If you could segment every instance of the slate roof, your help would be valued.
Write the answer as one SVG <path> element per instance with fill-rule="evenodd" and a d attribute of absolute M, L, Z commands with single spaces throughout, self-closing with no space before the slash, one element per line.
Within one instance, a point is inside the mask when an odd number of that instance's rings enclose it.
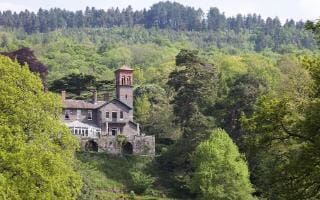
<path fill-rule="evenodd" d="M 109 102 L 108 103 L 115 101 L 121 104 L 131 110 L 133 108 L 123 102 L 117 99 L 114 99 Z"/>
<path fill-rule="evenodd" d="M 108 102 L 104 101 L 96 101 L 98 102 L 94 104 L 94 103 L 82 100 L 77 100 L 67 99 L 63 101 L 63 108 L 76 109 L 97 109 L 112 102 L 117 102 L 126 107 L 130 110 L 133 108 L 129 106 L 121 101 L 117 99 L 114 99 Z"/>
<path fill-rule="evenodd" d="M 63 101 L 63 108 L 78 109 L 96 109 L 100 107 L 106 103 L 105 101 L 98 101 L 95 103 L 90 102 L 82 100 L 77 100 L 67 99 Z"/>

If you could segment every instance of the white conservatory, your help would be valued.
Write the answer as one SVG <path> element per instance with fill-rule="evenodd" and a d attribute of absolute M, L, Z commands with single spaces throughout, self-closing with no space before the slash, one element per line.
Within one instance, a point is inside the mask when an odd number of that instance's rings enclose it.
<path fill-rule="evenodd" d="M 98 127 L 86 124 L 79 121 L 74 121 L 70 123 L 67 123 L 67 125 L 72 133 L 77 136 L 81 138 L 88 138 L 97 139 L 99 138 L 101 133 L 101 129 Z"/>

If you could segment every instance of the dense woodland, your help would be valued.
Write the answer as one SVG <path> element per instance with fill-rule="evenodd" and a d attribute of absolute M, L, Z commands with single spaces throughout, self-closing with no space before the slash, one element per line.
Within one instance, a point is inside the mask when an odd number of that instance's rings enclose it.
<path fill-rule="evenodd" d="M 244 16 L 227 17 L 216 8 L 211 8 L 208 13 L 176 3 L 161 2 L 144 11 L 133 11 L 131 7 L 123 10 L 116 9 L 102 10 L 88 8 L 84 11 L 72 12 L 60 9 L 40 10 L 36 13 L 28 12 L 14 13 L 7 11 L 0 13 L 0 53 L 0 108 L 0 199 L 203 199 L 207 200 L 218 199 L 243 200 L 255 199 L 286 200 L 295 199 L 315 200 L 320 198 L 319 166 L 320 154 L 319 134 L 320 114 L 320 56 L 317 44 L 320 40 L 320 23 L 287 21 L 283 24 L 276 18 L 263 19 L 256 14 Z M 77 142 L 59 122 L 60 102 L 55 92 L 67 90 L 70 98 L 90 99 L 93 90 L 98 90 L 100 97 L 114 91 L 114 70 L 125 63 L 134 68 L 134 100 L 135 117 L 146 134 L 155 135 L 157 156 L 153 159 L 137 157 L 125 157 L 115 158 L 104 154 L 79 152 Z M 45 93 L 43 86 L 50 91 Z"/>
<path fill-rule="evenodd" d="M 214 7 L 209 9 L 208 13 L 204 13 L 201 9 L 196 9 L 192 7 L 184 6 L 178 3 L 166 2 L 161 2 L 153 5 L 149 10 L 134 11 L 130 6 L 125 9 L 113 8 L 106 10 L 86 7 L 85 11 L 79 11 L 73 12 L 56 8 L 48 10 L 41 9 L 36 13 L 27 10 L 19 13 L 8 11 L 0 12 L 0 25 L 7 28 L 21 29 L 30 34 L 39 32 L 45 33 L 59 29 L 74 28 L 101 28 L 124 27 L 140 27 L 160 29 L 168 29 L 177 31 L 210 32 L 223 33 L 227 39 L 235 34 L 250 34 L 250 39 L 255 45 L 254 50 L 260 51 L 266 48 L 271 48 L 277 51 L 281 51 L 281 45 L 293 45 L 305 48 L 314 49 L 315 45 L 309 34 L 304 32 L 304 22 L 300 21 L 296 22 L 289 19 L 282 25 L 278 18 L 270 18 L 264 19 L 257 14 L 249 14 L 245 16 L 240 14 L 233 17 L 226 17 L 224 13 L 219 11 L 219 9 Z M 206 42 L 211 42 L 212 39 L 209 35 Z M 218 41 L 218 45 L 224 41 Z"/>

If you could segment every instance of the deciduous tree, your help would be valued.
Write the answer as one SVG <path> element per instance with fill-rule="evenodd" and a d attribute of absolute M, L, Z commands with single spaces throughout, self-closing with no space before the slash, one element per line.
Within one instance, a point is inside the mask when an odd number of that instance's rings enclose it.
<path fill-rule="evenodd" d="M 195 152 L 192 160 L 195 167 L 195 171 L 192 178 L 191 185 L 192 190 L 198 194 L 199 199 L 210 200 L 214 199 L 217 200 L 223 200 L 227 199 L 234 200 L 247 200 L 254 199 L 252 195 L 254 190 L 249 179 L 249 171 L 246 162 L 243 157 L 239 152 L 237 147 L 225 131 L 221 129 L 215 129 L 211 134 L 209 139 L 200 143 Z"/>
<path fill-rule="evenodd" d="M 79 174 L 75 170 L 75 162 L 74 153 L 79 144 L 77 140 L 71 135 L 67 127 L 62 124 L 59 118 L 61 110 L 59 98 L 51 93 L 45 93 L 40 79 L 36 75 L 32 74 L 26 66 L 21 67 L 18 63 L 12 61 L 8 58 L 0 56 L 0 165 L 0 198 L 9 199 L 76 199 L 80 191 L 82 184 Z"/>

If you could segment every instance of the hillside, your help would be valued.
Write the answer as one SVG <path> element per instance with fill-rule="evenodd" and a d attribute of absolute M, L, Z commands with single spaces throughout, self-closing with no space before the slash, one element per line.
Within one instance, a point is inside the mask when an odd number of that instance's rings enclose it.
<path fill-rule="evenodd" d="M 134 11 L 130 6 L 122 10 L 115 8 L 105 10 L 87 7 L 85 11 L 69 11 L 57 8 L 35 12 L 25 11 L 18 13 L 7 11 L 0 12 L 0 90 L 0 131 L 0 195 L 0 199 L 77 199 L 81 200 L 108 199 L 128 199 L 132 200 L 175 199 L 285 200 L 290 199 L 313 200 L 320 199 L 319 167 L 320 149 L 320 76 L 320 22 L 307 22 L 288 20 L 282 24 L 278 18 L 261 18 L 259 14 L 241 15 L 227 17 L 217 8 L 212 7 L 206 14 L 200 9 L 171 2 L 160 2 L 147 9 Z M 98 152 L 82 152 L 78 147 L 78 141 L 61 122 L 61 98 L 56 94 L 65 91 L 72 99 L 92 100 L 92 92 L 100 98 L 114 96 L 115 86 L 114 71 L 123 65 L 128 65 L 134 69 L 126 67 L 122 70 L 130 71 L 128 84 L 121 85 L 130 89 L 130 106 L 127 112 L 133 113 L 137 132 L 155 136 L 156 158 L 121 155 L 117 157 Z M 118 110 L 94 110 L 101 118 L 110 119 L 110 112 L 118 115 Z M 92 114 L 95 107 L 82 107 L 88 114 L 83 114 L 85 120 L 93 120 Z M 82 108 L 78 105 L 73 113 L 78 121 Z M 120 138 L 124 141 L 130 137 L 119 129 Z M 21 67 L 26 59 L 32 63 L 29 67 Z M 25 55 L 22 59 L 14 59 L 17 52 Z M 69 121 L 69 107 L 65 107 L 65 117 Z M 125 82 L 126 77 L 121 74 L 117 78 Z M 116 96 L 128 97 L 127 93 Z M 109 132 L 108 120 L 105 129 Z M 95 136 L 99 139 L 101 130 Z M 11 55 L 11 59 L 1 55 Z M 36 74 L 43 71 L 40 78 Z M 13 53 L 23 47 L 28 47 Z"/>
<path fill-rule="evenodd" d="M 80 172 L 84 179 L 85 185 L 82 190 L 82 196 L 78 199 L 91 200 L 132 199 L 134 198 L 129 194 L 133 189 L 131 185 L 131 179 L 130 172 L 138 170 L 146 171 L 146 172 L 154 174 L 152 164 L 152 159 L 144 157 L 133 157 L 135 156 L 119 157 L 110 156 L 103 153 L 94 153 L 82 152 L 77 154 Z M 147 190 L 144 195 L 134 195 L 136 200 L 141 200 L 170 199 L 164 197 L 166 196 L 165 192 L 160 190 L 159 184 L 155 183 L 153 187 Z"/>
<path fill-rule="evenodd" d="M 67 29 L 59 30 L 47 33 L 36 33 L 30 35 L 20 31 L 0 30 L 0 52 L 12 51 L 24 46 L 32 48 L 40 60 L 48 66 L 49 70 L 49 82 L 68 74 L 81 72 L 94 75 L 104 79 L 112 79 L 112 72 L 116 67 L 125 63 L 144 70 L 149 69 L 156 68 L 173 63 L 175 55 L 183 48 L 199 49 L 204 58 L 209 58 L 218 55 L 235 55 L 252 54 L 256 53 L 255 49 L 256 43 L 251 39 L 256 36 L 254 33 L 244 32 L 238 34 L 222 32 L 192 32 L 138 28 L 130 28 L 121 27 L 106 29 L 102 28 L 98 29 Z M 280 44 L 274 40 L 259 53 L 264 54 L 291 54 L 309 52 L 315 48 L 315 41 L 306 33 L 306 40 L 310 40 L 312 45 L 308 47 L 302 45 L 301 42 L 295 43 L 295 36 L 288 35 L 286 40 L 293 41 Z M 273 49 L 277 46 L 277 50 Z"/>

